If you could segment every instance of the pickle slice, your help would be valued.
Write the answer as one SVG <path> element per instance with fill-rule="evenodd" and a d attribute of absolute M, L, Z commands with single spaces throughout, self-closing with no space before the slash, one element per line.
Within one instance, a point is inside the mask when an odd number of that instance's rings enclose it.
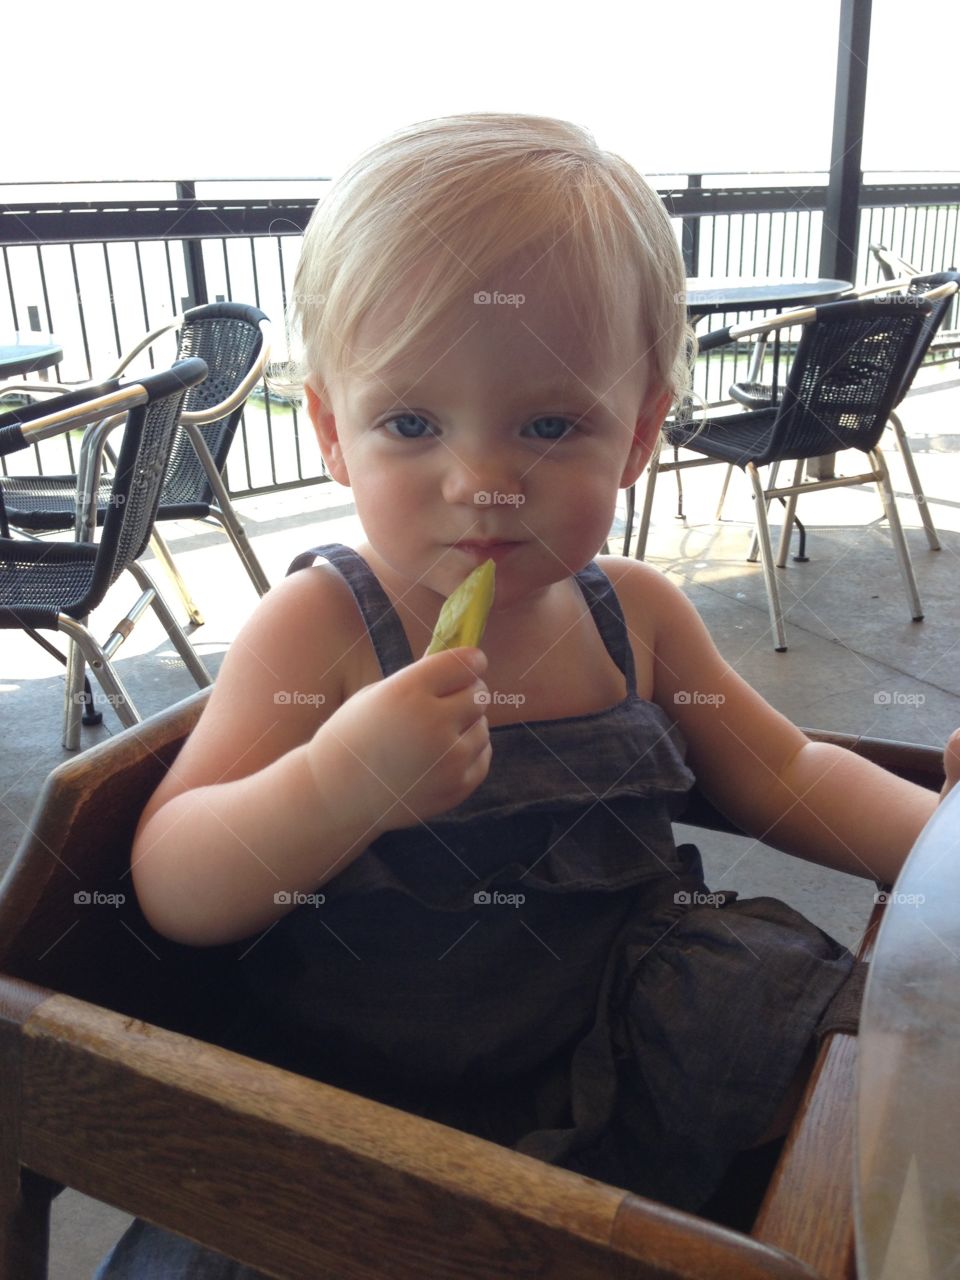
<path fill-rule="evenodd" d="M 445 601 L 440 614 L 425 656 L 458 647 L 473 647 L 479 645 L 493 600 L 495 581 L 495 561 L 491 558 L 473 570 Z"/>

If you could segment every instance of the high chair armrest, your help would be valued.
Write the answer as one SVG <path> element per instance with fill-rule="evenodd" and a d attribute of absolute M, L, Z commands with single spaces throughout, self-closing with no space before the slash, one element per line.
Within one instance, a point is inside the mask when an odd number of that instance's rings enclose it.
<path fill-rule="evenodd" d="M 854 1129 L 856 1105 L 857 1036 L 837 1031 L 826 1036 L 752 1230 L 753 1237 L 800 1257 L 827 1280 L 856 1280 L 853 1196 Z M 858 960 L 870 960 L 884 909 L 883 903 L 875 904 L 857 951 Z"/>
<path fill-rule="evenodd" d="M 0 1275 L 33 1280 L 45 1276 L 50 1190 L 65 1184 L 278 1277 L 382 1280 L 616 1277 L 620 1280 L 799 1280 L 841 1274 L 850 1204 L 844 1197 L 845 1143 L 852 1144 L 851 1086 L 855 1037 L 829 1036 L 751 1238 L 459 1132 L 212 1045 L 198 1038 L 209 1025 L 208 990 L 218 1010 L 230 988 L 231 953 L 217 970 L 217 948 L 183 948 L 151 934 L 129 895 L 125 910 L 102 921 L 74 905 L 77 890 L 124 888 L 136 819 L 207 703 L 207 689 L 58 767 L 45 784 L 20 849 L 0 884 Z M 927 787 L 942 784 L 942 754 L 937 748 L 814 731 L 810 737 L 848 747 Z M 705 826 L 726 823 L 704 803 Z"/>
<path fill-rule="evenodd" d="M 212 1247 L 275 1278 L 294 1280 L 421 1280 L 425 1276 L 495 1278 L 549 1276 L 556 1280 L 646 1280 L 709 1276 L 716 1280 L 813 1280 L 814 1273 L 793 1259 L 739 1234 L 438 1124 L 108 1010 L 16 980 L 0 979 L 0 1052 L 5 1116 L 4 1173 L 9 1191 L 14 1163 Z M 16 1280 L 36 1280 L 46 1273 L 37 1238 L 27 1243 L 10 1232 L 0 1243 L 0 1262 L 15 1263 Z M 0 1229 L 10 1223 L 9 1197 Z"/>

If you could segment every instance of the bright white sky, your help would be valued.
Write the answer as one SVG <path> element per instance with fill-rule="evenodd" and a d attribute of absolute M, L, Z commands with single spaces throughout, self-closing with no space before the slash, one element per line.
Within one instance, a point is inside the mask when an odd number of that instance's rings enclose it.
<path fill-rule="evenodd" d="M 544 4 L 489 0 L 473 5 L 473 22 L 446 0 L 410 0 L 404 5 L 318 4 L 316 0 L 279 0 L 253 7 L 198 0 L 179 6 L 131 4 L 129 0 L 46 0 L 42 11 L 17 1 L 4 17 L 4 143 L 0 182 L 195 177 L 333 177 L 366 145 L 412 121 L 464 110 L 518 110 L 563 117 L 587 126 L 602 147 L 619 152 L 645 173 L 823 171 L 829 162 L 840 0 L 775 0 L 732 7 L 709 0 L 623 4 L 621 0 Z M 866 171 L 960 169 L 951 52 L 960 45 L 960 6 L 953 0 L 874 0 L 870 77 L 863 160 Z M 33 132 L 50 140 L 30 146 Z"/>

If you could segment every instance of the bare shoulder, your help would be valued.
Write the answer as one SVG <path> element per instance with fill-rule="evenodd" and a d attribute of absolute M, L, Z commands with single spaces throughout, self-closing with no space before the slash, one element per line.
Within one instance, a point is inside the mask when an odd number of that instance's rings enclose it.
<path fill-rule="evenodd" d="M 644 562 L 621 556 L 607 556 L 596 558 L 614 586 L 628 622 L 645 628 L 660 658 L 668 646 L 673 650 L 691 648 L 694 656 L 700 660 L 707 658 L 722 660 L 697 610 L 682 589 L 657 569 Z"/>
<path fill-rule="evenodd" d="M 602 555 L 595 558 L 597 563 L 611 581 L 622 603 L 625 598 L 630 601 L 643 596 L 651 596 L 656 599 L 682 595 L 678 588 L 658 570 L 645 562 L 630 557 L 611 555 Z"/>
<path fill-rule="evenodd" d="M 617 567 L 607 570 L 632 630 L 646 624 L 654 657 L 651 697 L 679 727 L 688 748 L 688 761 L 706 794 L 727 813 L 737 812 L 742 796 L 757 785 L 758 762 L 762 762 L 765 775 L 774 775 L 805 741 L 803 733 L 769 704 L 736 670 L 736 661 L 728 661 L 719 650 L 694 605 L 680 588 L 647 564 L 611 556 Z"/>
<path fill-rule="evenodd" d="M 635 660 L 638 691 L 643 697 L 654 698 L 658 679 L 657 665 L 664 652 L 664 637 L 689 636 L 691 627 L 702 643 L 712 646 L 707 633 L 695 610 L 680 589 L 658 570 L 641 561 L 621 556 L 599 556 L 596 561 L 610 579 L 622 609 Z"/>
<path fill-rule="evenodd" d="M 370 643 L 361 615 L 347 583 L 331 565 L 320 562 L 286 577 L 264 597 L 230 645 L 201 718 L 145 811 L 144 818 L 183 791 L 251 775 L 308 739 L 360 684 Z"/>

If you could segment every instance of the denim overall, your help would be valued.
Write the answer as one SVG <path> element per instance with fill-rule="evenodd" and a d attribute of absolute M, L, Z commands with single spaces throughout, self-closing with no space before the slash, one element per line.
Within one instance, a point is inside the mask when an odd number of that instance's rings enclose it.
<path fill-rule="evenodd" d="M 851 953 L 779 900 L 708 891 L 696 847 L 674 844 L 671 825 L 695 779 L 684 762 L 681 735 L 661 707 L 639 697 L 624 617 L 611 583 L 595 561 L 575 576 L 606 648 L 626 678 L 626 697 L 611 708 L 579 716 L 493 726 L 491 767 L 485 781 L 457 808 L 414 828 L 388 832 L 322 888 L 323 901 L 296 907 L 247 950 L 239 969 L 246 1011 L 219 1044 L 466 1131 L 532 1156 L 695 1213 L 710 1197 L 737 1153 L 755 1144 L 768 1127 L 823 1013 L 853 968 Z M 257 1273 L 136 1219 L 95 1278 L 255 1280 Z M 291 573 L 323 557 L 341 573 L 355 595 L 385 678 L 414 661 L 400 621 L 374 574 L 354 550 L 334 543 L 298 556 Z"/>

